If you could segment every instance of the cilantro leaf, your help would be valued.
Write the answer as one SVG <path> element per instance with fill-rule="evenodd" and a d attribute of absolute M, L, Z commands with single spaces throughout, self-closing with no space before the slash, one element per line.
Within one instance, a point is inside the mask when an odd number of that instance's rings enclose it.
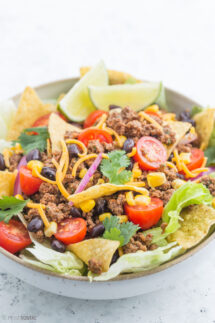
<path fill-rule="evenodd" d="M 124 246 L 125 245 L 129 242 L 131 238 L 136 232 L 139 228 L 139 226 L 138 225 L 134 225 L 132 222 L 128 222 L 120 224 L 118 219 L 117 216 L 111 216 L 110 218 L 106 218 L 103 222 L 105 229 L 105 231 L 103 235 L 103 238 L 111 240 L 116 240 L 120 242 L 120 246 Z"/>
<path fill-rule="evenodd" d="M 103 160 L 100 167 L 102 174 L 107 177 L 111 183 L 118 185 L 123 184 L 127 182 L 131 179 L 132 175 L 131 171 L 124 170 L 123 168 L 125 168 L 130 165 L 130 160 L 127 156 L 124 150 L 117 150 L 109 153 L 108 154 L 109 159 L 103 159 Z"/>
<path fill-rule="evenodd" d="M 49 137 L 48 127 L 35 127 L 33 128 L 28 128 L 23 131 L 18 138 L 18 139 L 13 141 L 13 145 L 14 145 L 19 142 L 26 154 L 32 150 L 35 149 L 40 149 L 38 150 L 43 151 L 46 149 L 47 145 L 47 140 Z M 37 133 L 37 135 L 32 134 L 32 132 Z"/>
<path fill-rule="evenodd" d="M 6 196 L 0 199 L 0 221 L 4 221 L 4 222 L 8 223 L 12 216 L 16 215 L 21 212 L 28 202 L 28 200 L 20 200 L 14 197 L 8 197 Z"/>

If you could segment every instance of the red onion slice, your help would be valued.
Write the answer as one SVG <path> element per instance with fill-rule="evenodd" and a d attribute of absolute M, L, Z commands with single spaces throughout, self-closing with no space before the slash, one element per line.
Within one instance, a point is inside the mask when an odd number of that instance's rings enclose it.
<path fill-rule="evenodd" d="M 20 176 L 19 171 L 21 167 L 27 165 L 27 161 L 25 156 L 23 156 L 20 161 L 17 168 L 18 172 L 16 178 L 14 186 L 14 190 L 13 194 L 14 196 L 18 194 L 21 194 L 22 192 L 20 184 Z"/>

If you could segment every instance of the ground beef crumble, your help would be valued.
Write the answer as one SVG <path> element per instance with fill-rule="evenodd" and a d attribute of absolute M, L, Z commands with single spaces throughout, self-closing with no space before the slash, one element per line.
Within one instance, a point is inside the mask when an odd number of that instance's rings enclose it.
<path fill-rule="evenodd" d="M 157 248 L 157 245 L 153 244 L 152 243 L 152 236 L 153 235 L 149 234 L 145 236 L 144 235 L 142 232 L 138 232 L 130 239 L 129 243 L 124 246 L 123 247 L 123 253 L 125 254 L 130 253 L 134 253 L 140 250 L 142 251 L 153 250 Z"/>
<path fill-rule="evenodd" d="M 212 196 L 215 196 L 215 178 L 213 178 L 209 176 L 203 176 L 201 180 L 200 179 L 200 183 L 201 183 L 206 186 L 209 190 Z"/>
<path fill-rule="evenodd" d="M 22 154 L 13 154 L 9 159 L 9 165 L 10 163 L 9 171 L 12 172 L 17 169 L 17 167 L 22 157 Z"/>
<path fill-rule="evenodd" d="M 118 195 L 116 199 L 116 195 L 113 196 L 108 199 L 107 198 L 107 202 L 108 208 L 113 215 L 123 215 L 124 213 L 124 204 L 126 200 L 125 195 L 126 194 L 121 193 L 119 194 Z"/>
<path fill-rule="evenodd" d="M 95 274 L 99 274 L 98 275 L 102 273 L 102 263 L 100 261 L 93 258 L 89 260 L 88 263 L 88 267 L 89 271 L 90 271 Z"/>

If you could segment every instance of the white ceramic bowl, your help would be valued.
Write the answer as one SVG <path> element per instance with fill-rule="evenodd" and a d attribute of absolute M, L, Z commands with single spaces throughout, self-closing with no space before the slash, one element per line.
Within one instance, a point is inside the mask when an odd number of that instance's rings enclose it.
<path fill-rule="evenodd" d="M 94 282 L 90 283 L 86 277 L 68 277 L 46 271 L 25 263 L 19 258 L 0 248 L 0 264 L 5 270 L 24 281 L 34 286 L 53 293 L 75 298 L 86 299 L 115 299 L 135 296 L 153 291 L 164 287 L 171 284 L 178 280 L 183 279 L 192 272 L 192 268 L 195 268 L 202 260 L 203 255 L 195 254 L 201 249 L 209 243 L 215 237 L 215 232 L 200 244 L 183 255 L 173 260 L 154 269 L 140 273 L 126 274 L 107 282 Z M 66 92 L 77 82 L 78 78 L 73 78 L 49 83 L 35 88 L 40 98 L 45 100 L 57 98 L 62 92 Z M 177 112 L 190 108 L 197 103 L 170 89 L 166 89 L 168 106 L 173 110 Z M 11 98 L 18 104 L 20 95 Z"/>

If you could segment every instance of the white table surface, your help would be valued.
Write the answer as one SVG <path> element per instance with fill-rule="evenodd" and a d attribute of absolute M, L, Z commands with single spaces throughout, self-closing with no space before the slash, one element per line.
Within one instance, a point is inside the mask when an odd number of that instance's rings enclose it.
<path fill-rule="evenodd" d="M 110 0 L 106 1 L 92 0 L 88 1 L 20 0 L 0 0 L 0 98 L 3 99 L 23 90 L 26 85 L 34 86 L 49 81 L 78 75 L 78 67 L 93 64 L 102 58 L 109 67 L 130 72 L 138 77 L 151 80 L 163 80 L 164 84 L 185 94 L 205 105 L 215 103 L 214 83 L 215 59 L 215 21 L 214 16 L 215 4 L 213 0 L 202 0 L 124 1 Z M 0 322 L 16 322 L 24 320 L 28 322 L 73 322 L 106 323 L 110 322 L 195 323 L 215 322 L 215 245 L 213 241 L 203 254 L 201 268 L 193 268 L 189 280 L 178 282 L 164 290 L 133 298 L 114 301 L 82 301 L 49 294 L 24 283 L 8 274 L 0 270 Z"/>

